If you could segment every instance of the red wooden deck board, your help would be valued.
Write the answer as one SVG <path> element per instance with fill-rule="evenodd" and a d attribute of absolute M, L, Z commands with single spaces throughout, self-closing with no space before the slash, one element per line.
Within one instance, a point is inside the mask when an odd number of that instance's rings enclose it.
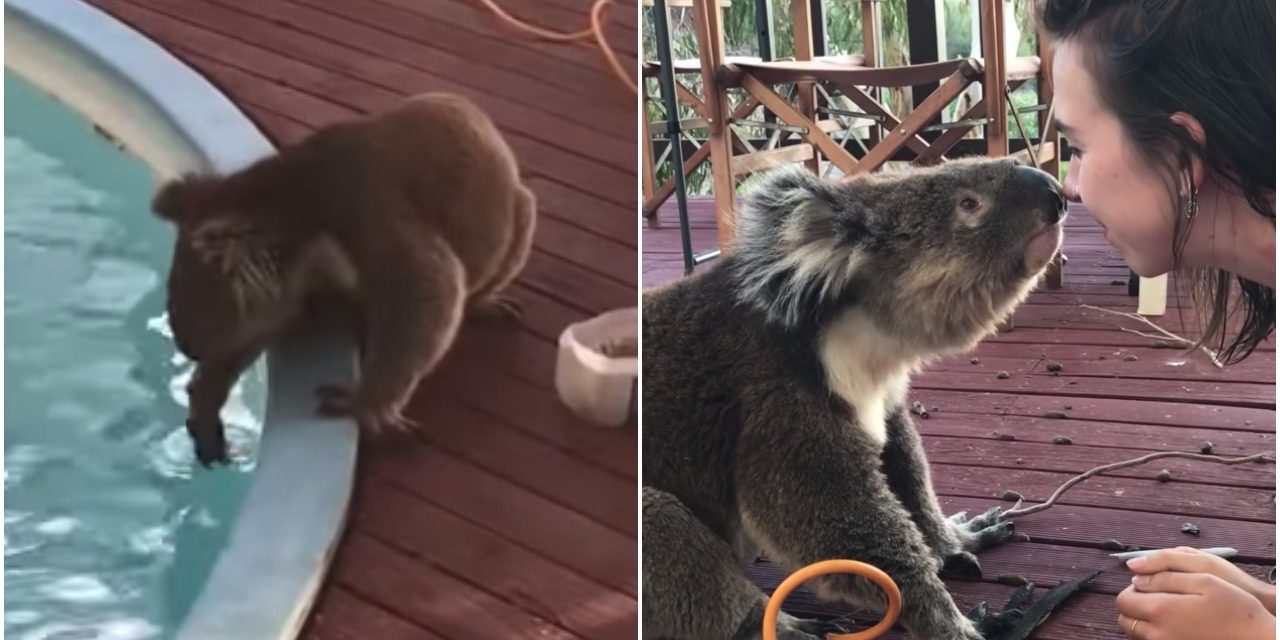
<path fill-rule="evenodd" d="M 1010 469 L 1022 468 L 1049 471 L 1071 472 L 1096 466 L 1095 460 L 1120 461 L 1140 457 L 1136 450 L 1080 444 L 1064 445 L 1053 444 L 1050 438 L 1030 440 L 1024 430 L 1023 440 L 1015 441 L 948 437 L 933 434 L 931 429 L 925 432 L 932 436 L 924 445 L 932 463 Z M 1176 481 L 1270 489 L 1275 486 L 1275 467 L 1269 464 L 1209 465 L 1193 460 L 1173 458 L 1153 461 L 1144 465 L 1112 472 L 1107 476 L 1153 480 L 1160 470 L 1169 470 Z M 1072 429 L 1053 429 L 1054 434 L 1071 434 Z M 1250 454 L 1259 452 L 1256 447 Z"/>
<path fill-rule="evenodd" d="M 1204 547 L 1231 546 L 1239 550 L 1242 561 L 1260 564 L 1275 556 L 1275 530 L 1273 522 L 1254 522 L 1198 516 L 1195 521 L 1202 529 L 1200 536 L 1194 539 L 1180 531 L 1180 525 L 1188 519 L 1176 514 L 1139 513 L 1119 510 L 1104 506 L 1071 505 L 1063 504 L 1046 511 L 1014 519 L 1017 530 L 1030 536 L 1032 542 L 1096 549 L 1102 540 L 1117 539 L 1126 544 L 1146 549 L 1191 544 Z M 956 496 L 942 496 L 938 499 L 946 513 L 966 511 L 972 514 L 981 513 L 994 506 L 1008 507 L 1012 505 L 995 498 L 975 498 Z"/>
<path fill-rule="evenodd" d="M 410 441 L 362 443 L 357 490 L 345 538 L 303 636 L 310 639 L 551 637 L 602 640 L 634 637 L 636 625 L 636 425 L 613 430 L 587 425 L 561 405 L 552 388 L 556 337 L 567 323 L 635 302 L 637 245 L 634 104 L 590 46 L 544 43 L 514 33 L 471 0 L 425 3 L 391 0 L 264 0 L 247 4 L 230 0 L 94 0 L 95 4 L 146 33 L 225 91 L 278 145 L 296 142 L 318 127 L 388 108 L 407 96 L 430 90 L 465 94 L 494 118 L 510 142 L 538 200 L 541 217 L 529 266 L 511 291 L 525 310 L 520 323 L 470 320 L 439 370 L 419 389 L 409 410 L 425 431 Z M 585 25 L 590 2 L 507 0 L 499 3 L 514 14 L 553 28 L 576 30 Z M 626 63 L 634 48 L 636 3 L 618 2 L 607 34 Z"/>
<path fill-rule="evenodd" d="M 1015 443 L 1048 443 L 1061 434 L 1070 437 L 1076 446 L 1114 448 L 1119 459 L 1135 458 L 1153 451 L 1179 451 L 1198 452 L 1204 443 L 1211 443 L 1215 454 L 1236 457 L 1250 455 L 1265 451 L 1273 442 L 1270 432 L 1166 426 L 1073 419 L 1075 404 L 1072 411 L 1062 411 L 1070 416 L 1067 420 L 1013 415 L 1003 416 L 942 410 L 930 412 L 930 418 L 915 421 L 922 434 L 941 437 L 965 438 Z M 1014 436 L 1014 441 L 1001 440 L 999 435 Z M 1063 450 L 1052 450 L 1052 455 L 1063 455 Z M 1160 462 L 1152 462 L 1156 469 L 1162 468 Z"/>
<path fill-rule="evenodd" d="M 917 418 L 929 458 L 933 483 L 946 512 L 981 512 L 993 506 L 1011 507 L 1000 496 L 1007 490 L 1019 491 L 1031 503 L 1042 501 L 1067 479 L 1092 467 L 1164 450 L 1197 451 L 1209 441 L 1218 455 L 1238 456 L 1275 451 L 1275 353 L 1272 341 L 1242 364 L 1221 370 L 1199 359 L 1175 366 L 1181 351 L 1154 347 L 1151 340 L 1119 329 L 1148 330 L 1140 323 L 1081 307 L 1089 304 L 1121 312 L 1136 311 L 1136 299 L 1125 294 L 1128 272 L 1121 257 L 1102 240 L 1099 227 L 1082 207 L 1073 207 L 1066 234 L 1064 289 L 1035 291 L 1016 314 L 1014 331 L 989 337 L 973 352 L 941 359 L 913 380 L 910 398 L 930 410 L 930 419 Z M 1018 572 L 1045 588 L 1098 568 L 1108 569 L 1077 600 L 1060 611 L 1034 637 L 1046 640 L 1120 639 L 1112 598 L 1131 575 L 1096 546 L 1109 537 L 1141 548 L 1232 546 L 1242 551 L 1238 560 L 1254 575 L 1263 575 L 1275 561 L 1275 465 L 1233 467 L 1166 459 L 1087 480 L 1068 491 L 1051 510 L 1016 519 L 1017 528 L 1031 537 L 1031 543 L 1011 543 L 982 553 L 985 581 L 947 581 L 962 610 L 983 599 L 1001 607 L 1013 588 L 992 583 L 999 574 Z M 645 287 L 680 277 L 683 270 L 674 200 L 659 211 L 664 228 L 642 230 Z M 694 251 L 710 250 L 717 243 L 710 199 L 690 199 Z M 789 599 L 785 609 L 796 615 L 842 616 L 848 609 L 818 602 L 803 589 Z M 1194 324 L 1194 315 L 1183 300 L 1171 296 L 1169 312 L 1153 321 L 1175 332 Z M 781 570 L 762 558 L 747 574 L 768 593 L 783 577 Z M 1197 538 L 1179 531 L 1188 520 L 1202 528 Z M 1160 483 L 1153 478 L 1163 468 L 1174 474 L 1171 483 Z M 1063 366 L 1057 377 L 1045 369 L 1050 360 Z M 1071 437 L 1072 445 L 1052 445 L 1055 436 Z M 997 371 L 1007 371 L 1011 377 L 997 380 Z M 885 637 L 906 638 L 899 630 Z"/>
<path fill-rule="evenodd" d="M 930 407 L 939 406 L 945 413 L 964 413 L 992 417 L 1008 415 L 1042 417 L 1049 411 L 1067 411 L 1064 406 L 1071 405 L 1070 418 L 1105 422 L 1110 421 L 1133 424 L 1153 424 L 1180 427 L 1243 430 L 1275 434 L 1275 410 L 1177 403 L 1154 400 L 1142 401 L 1087 398 L 1075 398 L 1063 396 L 1026 396 L 1003 392 L 972 392 L 936 390 L 925 392 L 915 390 L 912 395 Z"/>
<path fill-rule="evenodd" d="M 301 637 L 307 640 L 366 640 L 371 637 L 383 640 L 445 640 L 441 636 L 423 627 L 416 625 L 349 590 L 340 588 L 331 588 L 322 592 L 310 625 Z"/>
<path fill-rule="evenodd" d="M 393 84 L 389 81 L 371 82 L 367 77 L 337 73 L 314 63 L 323 54 L 327 61 L 339 56 L 347 60 L 360 59 L 359 50 L 344 47 L 363 45 L 366 55 L 379 46 L 387 47 L 380 31 L 345 29 L 343 20 L 308 8 L 271 0 L 245 5 L 263 13 L 262 23 L 281 29 L 273 20 L 320 21 L 334 42 L 314 41 L 311 47 L 287 54 L 276 51 L 265 33 L 250 42 L 236 38 L 239 24 L 225 26 L 229 35 L 116 0 L 102 0 L 102 5 L 117 11 L 122 17 L 141 28 L 174 32 L 175 49 L 225 84 L 242 86 L 255 97 L 251 102 L 272 111 L 296 117 L 315 127 L 356 114 L 383 111 L 409 95 L 430 90 L 454 91 L 474 100 L 494 117 L 530 170 L 571 183 L 596 177 L 626 204 L 634 200 L 634 143 L 616 135 L 611 137 L 586 129 L 563 114 L 554 114 L 489 93 L 503 91 L 504 84 L 496 80 L 481 90 L 448 83 L 440 77 L 419 73 Z M 403 51 L 395 47 L 384 55 L 431 56 L 427 63 L 467 73 L 469 77 L 482 76 L 486 65 L 455 59 L 435 60 L 434 49 L 412 46 Z M 579 96 L 565 93 L 555 96 L 540 96 L 538 102 L 543 105 L 582 101 Z M 252 87 L 256 84 L 274 85 L 258 95 Z M 626 105 L 618 104 L 613 110 L 627 112 Z"/>
<path fill-rule="evenodd" d="M 1220 380 L 1243 377 L 1258 382 L 1275 382 L 1276 360 L 1274 352 L 1259 352 L 1242 362 L 1227 368 L 1217 368 L 1205 359 L 1183 357 L 1179 351 L 1144 347 L 1123 350 L 1083 345 L 1046 345 L 1034 350 L 1015 344 L 987 343 L 983 348 L 984 356 L 972 363 L 973 354 L 964 354 L 947 358 L 929 366 L 933 371 L 973 371 L 993 374 L 1001 370 L 1010 371 L 1045 372 L 1050 362 L 1062 365 L 1061 375 L 1096 375 L 1156 379 Z"/>

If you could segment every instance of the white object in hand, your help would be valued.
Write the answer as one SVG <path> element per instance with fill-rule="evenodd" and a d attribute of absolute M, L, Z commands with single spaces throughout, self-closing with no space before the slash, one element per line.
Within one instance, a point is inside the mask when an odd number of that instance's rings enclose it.
<path fill-rule="evenodd" d="M 1153 549 L 1149 550 L 1144 550 L 1128 552 L 1112 553 L 1111 556 L 1126 561 L 1133 558 L 1149 556 L 1163 550 L 1161 549 Z M 1238 555 L 1238 550 L 1228 547 L 1216 547 L 1212 548 L 1199 549 L 1202 552 L 1225 558 L 1229 558 Z"/>

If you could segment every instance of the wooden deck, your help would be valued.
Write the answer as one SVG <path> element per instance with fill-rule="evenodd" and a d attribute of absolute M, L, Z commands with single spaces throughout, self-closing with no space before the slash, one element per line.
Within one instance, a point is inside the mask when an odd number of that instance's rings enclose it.
<path fill-rule="evenodd" d="M 427 429 L 419 442 L 397 450 L 362 446 L 359 481 L 347 533 L 304 637 L 311 640 L 441 638 L 634 638 L 637 625 L 636 427 L 609 431 L 584 424 L 560 405 L 552 386 L 556 336 L 568 323 L 636 302 L 637 192 L 634 99 L 608 72 L 598 52 L 585 46 L 544 44 L 511 32 L 471 0 L 91 0 L 97 6 L 146 33 L 224 90 L 279 145 L 288 145 L 322 125 L 386 109 L 411 94 L 433 90 L 460 93 L 478 102 L 507 134 L 540 205 L 535 252 L 513 292 L 526 310 L 523 326 L 469 323 L 442 369 L 419 390 L 410 412 Z M 554 29 L 577 30 L 586 25 L 590 0 L 499 0 L 508 11 Z M 617 2 L 606 33 L 625 66 L 635 68 L 636 1 Z"/>
<path fill-rule="evenodd" d="M 1120 330 L 1138 324 L 1081 307 L 1082 303 L 1132 313 L 1137 301 L 1125 295 L 1126 268 L 1087 212 L 1076 206 L 1068 222 L 1064 289 L 1038 292 L 1017 312 L 1014 331 L 987 339 L 974 353 L 940 362 L 915 379 L 911 397 L 930 410 L 930 419 L 917 419 L 931 463 L 933 481 L 945 510 L 978 512 L 1003 503 L 998 496 L 1007 490 L 1020 491 L 1030 502 L 1043 501 L 1060 483 L 1090 468 L 1160 450 L 1196 450 L 1209 441 L 1217 454 L 1242 455 L 1276 451 L 1275 355 L 1273 342 L 1243 363 L 1222 371 L 1195 365 L 1173 366 L 1167 362 L 1176 351 L 1152 348 L 1149 340 Z M 1271 464 L 1230 467 L 1188 461 L 1164 460 L 1088 481 L 1068 491 L 1055 508 L 1015 520 L 1019 531 L 1029 534 L 1031 541 L 1009 543 L 982 553 L 983 581 L 947 581 L 961 607 L 984 600 L 1001 607 L 1014 588 L 995 583 L 1001 574 L 1019 574 L 1046 588 L 1103 568 L 1105 572 L 1036 634 L 1043 640 L 1100 640 L 1124 638 L 1117 628 L 1113 599 L 1132 575 L 1097 546 L 1105 538 L 1148 549 L 1179 545 L 1236 547 L 1244 568 L 1261 577 L 1275 564 L 1275 466 Z M 643 231 L 645 287 L 680 276 L 683 271 L 674 198 L 660 211 L 664 229 Z M 715 247 L 714 216 L 709 199 L 692 199 L 691 212 L 695 253 Z M 841 615 L 849 612 L 818 604 L 803 590 L 790 597 L 785 609 L 797 615 Z M 748 571 L 753 580 L 768 591 L 785 576 L 763 559 Z M 1178 311 L 1174 308 L 1158 322 L 1173 330 L 1180 328 Z M 1179 532 L 1183 522 L 1194 522 L 1202 530 L 1198 538 Z M 1164 485 L 1153 479 L 1160 469 L 1171 470 L 1174 480 Z M 1046 371 L 1048 361 L 1062 364 L 1059 376 Z M 1057 435 L 1072 438 L 1072 445 L 1051 444 Z M 999 440 L 996 434 L 1013 434 L 1017 440 Z M 1011 374 L 1006 380 L 994 377 L 1001 369 Z M 1066 418 L 1046 417 L 1058 411 Z"/>

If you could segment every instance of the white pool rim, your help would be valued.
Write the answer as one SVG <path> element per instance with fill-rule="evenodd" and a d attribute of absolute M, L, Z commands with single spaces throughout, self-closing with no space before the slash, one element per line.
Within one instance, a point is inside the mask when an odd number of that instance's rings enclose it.
<path fill-rule="evenodd" d="M 314 327 L 267 351 L 267 403 L 255 472 L 231 529 L 228 542 L 175 637 L 179 640 L 267 640 L 296 638 L 304 625 L 342 532 L 351 495 L 356 457 L 357 429 L 351 421 L 317 417 L 313 389 L 320 383 L 349 382 L 353 373 L 353 351 L 348 340 L 332 328 Z M 4 0 L 5 66 L 90 120 L 153 168 L 159 180 L 191 170 L 232 171 L 274 151 L 271 144 L 233 103 L 188 66 L 133 29 L 79 0 Z"/>

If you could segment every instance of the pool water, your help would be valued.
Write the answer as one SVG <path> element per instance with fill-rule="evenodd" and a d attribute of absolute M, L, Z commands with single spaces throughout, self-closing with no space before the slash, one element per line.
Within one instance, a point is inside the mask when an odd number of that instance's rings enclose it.
<path fill-rule="evenodd" d="M 265 395 L 265 377 L 261 365 L 245 375 L 223 411 L 234 465 L 210 471 L 197 467 L 185 429 L 185 385 L 193 366 L 175 351 L 164 317 L 164 282 L 174 231 L 148 212 L 154 179 L 149 168 L 95 131 L 90 123 L 5 70 L 4 244 L 5 286 L 4 526 L 5 636 L 15 640 L 134 640 L 172 637 L 198 594 L 222 546 L 251 475 Z"/>

